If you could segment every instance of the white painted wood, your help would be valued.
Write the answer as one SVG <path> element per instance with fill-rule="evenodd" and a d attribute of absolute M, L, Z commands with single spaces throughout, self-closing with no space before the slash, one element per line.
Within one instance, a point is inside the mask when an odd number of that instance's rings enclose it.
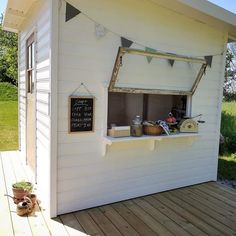
<path fill-rule="evenodd" d="M 161 142 L 163 140 L 167 139 L 180 138 L 184 138 L 185 140 L 185 146 L 190 145 L 197 140 L 192 139 L 197 137 L 200 135 L 197 133 L 181 133 L 176 135 L 172 135 L 166 136 L 168 135 L 156 136 L 152 136 L 144 135 L 140 137 L 124 137 L 118 138 L 108 137 L 104 137 L 103 145 L 106 147 L 103 147 L 102 156 L 105 156 L 107 152 L 107 146 L 111 146 L 113 143 L 132 142 L 138 142 L 144 140 L 149 142 L 149 147 L 150 151 L 154 151 L 156 149 L 157 143 L 157 142 Z"/>
<path fill-rule="evenodd" d="M 20 151 L 21 149 L 21 121 L 22 117 L 20 115 L 21 105 L 20 88 L 21 90 L 20 84 L 21 86 L 21 77 L 22 73 L 19 72 L 19 69 L 18 70 L 18 102 L 19 100 L 18 105 L 18 147 Z M 20 38 L 18 34 L 18 44 L 17 42 L 18 48 L 18 58 L 17 56 L 18 62 L 17 61 L 18 68 L 20 68 L 21 55 Z"/>
<path fill-rule="evenodd" d="M 26 115 L 26 103 L 25 99 L 26 93 L 25 86 L 26 52 L 26 41 L 32 32 L 35 32 L 36 38 L 36 59 L 35 57 L 36 65 L 36 142 L 37 173 L 37 179 L 39 195 L 40 200 L 44 202 L 45 206 L 49 209 L 50 184 L 49 186 L 50 178 L 50 172 L 49 168 L 50 158 L 50 118 L 48 110 L 49 108 L 49 98 L 51 78 L 50 71 L 50 45 L 51 41 L 50 37 L 51 31 L 51 14 L 49 1 L 38 1 L 31 10 L 26 20 L 22 26 L 21 31 L 19 34 L 20 57 L 19 62 L 19 87 L 20 91 L 19 96 L 19 106 L 20 110 L 19 114 L 21 139 L 21 155 L 25 158 L 26 154 L 25 153 L 26 141 L 25 137 L 26 133 L 25 129 Z"/>
<path fill-rule="evenodd" d="M 19 124 L 21 132 L 22 153 L 25 154 L 25 105 L 25 62 L 25 41 L 32 30 L 37 31 L 37 40 L 36 77 L 37 85 L 36 120 L 38 175 L 38 181 L 39 191 L 51 217 L 59 214 L 139 196 L 216 179 L 217 155 L 216 149 L 218 142 L 223 73 L 224 59 L 221 53 L 225 51 L 227 36 L 225 32 L 219 29 L 197 21 L 185 14 L 181 15 L 171 9 L 163 7 L 164 1 L 160 0 L 160 6 L 155 0 L 151 1 L 123 0 L 119 1 L 97 0 L 96 2 L 83 0 L 69 0 L 69 2 L 78 6 L 80 10 L 115 33 L 109 31 L 102 39 L 96 39 L 94 28 L 94 22 L 82 13 L 65 23 L 65 1 L 50 0 L 37 3 L 24 24 L 19 35 L 19 48 Z M 159 137 L 150 137 L 113 139 L 105 137 L 107 131 L 108 95 L 107 90 L 120 41 L 120 35 L 136 41 L 131 47 L 144 50 L 144 46 L 168 52 L 189 56 L 202 58 L 206 55 L 214 55 L 212 67 L 208 68 L 188 106 L 191 110 L 192 115 L 203 114 L 202 119 L 207 123 L 199 125 L 199 134 L 181 134 L 181 136 Z M 178 89 L 182 88 L 189 89 L 198 71 L 196 67 L 182 62 L 175 62 L 173 68 L 169 66 L 167 61 L 154 59 L 148 64 L 145 57 L 134 58 L 125 57 L 128 66 L 121 68 L 120 85 L 125 86 L 136 85 L 141 87 Z M 95 128 L 93 133 L 68 134 L 68 98 L 82 81 L 95 97 Z M 76 95 L 89 95 L 85 89 L 80 89 Z M 157 115 L 153 111 L 152 116 Z"/>
<path fill-rule="evenodd" d="M 80 10 L 112 31 L 118 33 L 118 35 L 108 32 L 105 37 L 98 40 L 95 36 L 94 29 L 94 23 L 84 15 L 80 14 L 68 22 L 65 22 L 65 2 L 63 2 L 59 12 L 59 59 L 58 82 L 58 171 L 57 183 L 58 195 L 58 213 L 63 213 L 156 192 L 216 179 L 216 166 L 217 156 L 215 151 L 218 141 L 219 100 L 221 92 L 222 68 L 224 62 L 221 54 L 225 49 L 225 33 L 209 26 L 196 21 L 184 15 L 180 15 L 173 11 L 162 7 L 150 1 L 123 0 L 118 2 L 114 1 L 100 0 L 95 3 L 83 0 L 69 2 L 78 4 Z M 180 138 L 166 137 L 159 141 L 152 141 L 160 137 L 148 138 L 142 137 L 140 141 L 134 138 L 106 139 L 105 144 L 103 138 L 106 133 L 107 107 L 108 102 L 107 91 L 103 86 L 109 83 L 118 48 L 120 44 L 120 36 L 126 37 L 148 47 L 178 54 L 203 58 L 204 55 L 214 55 L 212 67 L 207 69 L 207 73 L 201 81 L 198 88 L 191 101 L 192 115 L 203 114 L 202 119 L 207 123 L 199 125 L 199 135 L 193 134 L 191 138 L 184 137 Z M 134 76 L 142 86 L 145 77 L 145 84 L 152 85 L 157 83 L 155 79 L 158 75 L 163 86 L 179 86 L 179 79 L 188 88 L 192 69 L 190 65 L 177 62 L 172 69 L 166 61 L 153 61 L 148 65 L 145 57 L 135 64 L 131 59 L 130 64 L 134 69 L 130 72 L 128 67 L 123 77 L 133 83 Z M 85 83 L 89 90 L 97 97 L 95 117 L 95 132 L 91 134 L 82 134 L 71 135 L 67 133 L 68 119 L 68 96 L 81 82 Z M 178 78 L 178 80 L 165 80 L 164 72 Z M 143 72 L 142 62 L 153 69 Z M 131 47 L 145 49 L 134 43 Z M 106 150 L 106 156 L 102 156 L 103 150 Z M 159 68 L 157 73 L 155 68 Z M 154 148 L 151 152 L 150 147 Z"/>
<path fill-rule="evenodd" d="M 48 104 L 40 103 L 42 102 L 37 102 L 37 108 L 36 106 L 37 111 L 38 111 L 46 115 L 48 115 Z"/>
<path fill-rule="evenodd" d="M 220 89 L 218 99 L 218 112 L 219 116 L 217 117 L 216 124 L 216 137 L 219 137 L 221 133 L 220 134 L 221 122 L 221 113 L 222 109 L 223 93 L 223 88 L 225 76 L 225 70 L 226 58 L 227 48 L 227 44 L 225 44 L 224 47 L 224 53 L 222 57 L 221 74 L 221 80 L 219 81 Z M 220 141 L 219 138 L 216 142 L 216 146 L 215 150 L 217 156 L 219 152 L 219 145 Z M 215 160 L 215 173 L 216 179 L 214 180 L 217 180 L 218 161 L 219 160 Z M 225 40 L 228 40 L 229 35 L 227 34 L 225 34 Z"/>
<path fill-rule="evenodd" d="M 61 2 L 55 0 L 51 0 L 50 4 L 51 18 L 50 17 L 51 23 L 51 33 L 50 37 L 51 41 L 51 52 L 50 57 L 51 65 L 50 69 L 51 77 L 51 85 L 50 89 L 51 93 L 50 102 L 50 113 L 51 121 L 50 128 L 51 126 L 50 133 L 50 167 L 49 165 L 50 171 L 50 204 L 49 213 L 50 217 L 56 217 L 58 213 L 57 210 L 58 205 L 57 200 L 57 151 L 58 151 L 57 147 L 58 143 L 57 134 L 58 107 L 57 106 L 58 96 L 57 91 L 58 93 L 58 60 L 59 38 L 59 7 Z"/>

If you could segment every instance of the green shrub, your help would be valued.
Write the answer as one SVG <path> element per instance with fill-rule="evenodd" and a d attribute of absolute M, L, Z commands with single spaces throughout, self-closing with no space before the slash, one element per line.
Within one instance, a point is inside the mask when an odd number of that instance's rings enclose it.
<path fill-rule="evenodd" d="M 18 98 L 18 94 L 17 87 L 9 83 L 7 83 L 3 82 L 5 83 L 0 83 L 0 101 L 17 101 Z"/>
<path fill-rule="evenodd" d="M 218 176 L 220 179 L 235 180 L 236 180 L 236 153 L 226 156 L 219 157 L 218 172 Z"/>
<path fill-rule="evenodd" d="M 223 154 L 232 153 L 236 152 L 236 102 L 224 102 L 222 108 L 221 130 L 221 132 L 224 137 L 225 141 L 220 147 L 220 154 Z"/>

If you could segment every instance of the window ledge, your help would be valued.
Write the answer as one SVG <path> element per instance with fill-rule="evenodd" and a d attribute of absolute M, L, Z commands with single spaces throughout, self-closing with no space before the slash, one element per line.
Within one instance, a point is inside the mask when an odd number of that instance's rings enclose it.
<path fill-rule="evenodd" d="M 177 133 L 179 134 L 166 135 L 154 136 L 144 135 L 140 137 L 131 137 L 133 136 L 127 137 L 119 137 L 115 138 L 108 136 L 104 137 L 103 140 L 104 145 L 103 156 L 105 156 L 107 151 L 107 147 L 112 145 L 114 143 L 133 142 L 136 141 L 149 141 L 150 143 L 150 149 L 151 151 L 155 150 L 156 146 L 156 141 L 160 141 L 168 139 L 185 138 L 186 138 L 192 142 L 193 138 L 198 137 L 201 135 L 198 133 Z"/>

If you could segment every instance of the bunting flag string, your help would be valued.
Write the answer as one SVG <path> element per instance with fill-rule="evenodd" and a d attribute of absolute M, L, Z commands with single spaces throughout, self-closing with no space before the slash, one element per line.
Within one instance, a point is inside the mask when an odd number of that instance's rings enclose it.
<path fill-rule="evenodd" d="M 206 56 L 204 57 L 206 61 L 208 66 L 211 67 L 212 65 L 213 56 Z"/>
<path fill-rule="evenodd" d="M 65 20 L 66 22 L 73 18 L 82 12 L 76 8 L 68 3 L 66 1 L 66 15 Z"/>
<path fill-rule="evenodd" d="M 145 51 L 147 52 L 151 52 L 156 53 L 157 51 L 157 50 L 147 47 L 145 47 Z M 146 56 L 148 62 L 149 64 L 152 60 L 154 58 L 150 56 Z"/>
<path fill-rule="evenodd" d="M 95 33 L 98 39 L 99 39 L 105 36 L 107 32 L 107 30 L 103 25 L 96 23 L 95 24 Z"/>
<path fill-rule="evenodd" d="M 86 14 L 82 12 L 78 9 L 71 5 L 65 1 L 66 3 L 66 11 L 65 20 L 66 22 L 70 20 L 81 13 L 89 19 L 94 22 L 95 26 L 95 34 L 98 39 L 102 38 L 103 37 L 108 33 L 106 32 L 110 32 L 120 37 L 121 41 L 121 46 L 123 47 L 127 47 L 127 48 L 131 47 L 131 45 L 135 43 L 135 44 L 145 48 L 145 51 L 150 52 L 155 52 L 166 53 L 165 51 L 157 50 L 146 46 L 136 41 L 131 40 L 126 37 L 122 36 L 119 34 L 107 28 L 101 24 L 97 22 Z M 212 55 L 202 56 L 194 56 L 200 58 L 204 57 L 206 61 L 208 66 L 211 67 L 212 65 L 213 56 L 217 56 L 222 55 L 224 54 L 224 50 L 223 52 Z M 171 67 L 173 67 L 175 62 L 175 60 L 171 59 L 167 59 Z M 151 63 L 153 57 L 149 56 L 146 57 L 148 63 Z"/>
<path fill-rule="evenodd" d="M 134 42 L 123 37 L 121 37 L 121 43 L 122 47 L 125 47 L 129 48 L 133 43 Z"/>
<path fill-rule="evenodd" d="M 173 66 L 175 62 L 175 61 L 176 60 L 170 59 L 168 61 L 171 66 L 172 68 Z"/>

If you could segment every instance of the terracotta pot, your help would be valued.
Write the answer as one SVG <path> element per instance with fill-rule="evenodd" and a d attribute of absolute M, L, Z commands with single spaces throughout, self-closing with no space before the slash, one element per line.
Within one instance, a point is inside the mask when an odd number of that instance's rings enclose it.
<path fill-rule="evenodd" d="M 23 198 L 30 194 L 29 192 L 22 189 L 12 188 L 13 194 L 14 195 L 13 200 L 15 204 L 17 204 L 23 201 L 25 199 Z"/>
<path fill-rule="evenodd" d="M 15 201 L 14 199 L 15 204 L 16 203 L 24 199 L 24 197 L 25 197 L 31 193 L 32 192 L 21 188 L 17 188 L 13 187 L 14 186 L 13 184 L 12 188 L 13 193 Z M 33 185 L 30 183 L 29 181 L 29 185 Z"/>
<path fill-rule="evenodd" d="M 29 192 L 23 189 L 13 188 L 12 189 L 14 197 L 14 198 L 18 199 L 22 199 L 29 194 Z"/>

